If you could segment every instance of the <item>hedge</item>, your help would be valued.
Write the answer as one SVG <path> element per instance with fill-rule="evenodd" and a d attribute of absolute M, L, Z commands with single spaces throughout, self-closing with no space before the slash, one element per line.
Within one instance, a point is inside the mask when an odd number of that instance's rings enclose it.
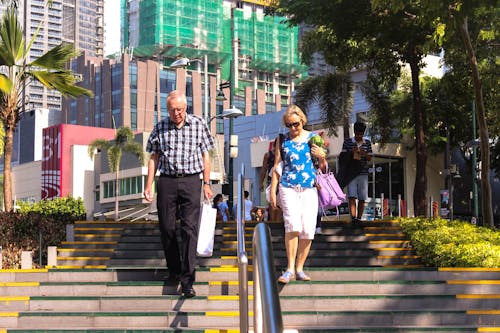
<path fill-rule="evenodd" d="M 59 246 L 66 237 L 66 225 L 73 223 L 77 220 L 85 219 L 85 211 L 82 199 L 67 198 L 58 198 L 51 200 L 43 200 L 34 204 L 20 203 L 19 208 L 17 212 L 4 212 L 0 213 L 0 245 L 2 248 L 2 268 L 20 268 L 21 264 L 21 251 L 33 251 L 33 261 L 34 267 L 41 267 L 47 258 L 47 246 Z M 42 265 L 40 262 L 40 235 L 42 242 L 41 246 L 42 252 Z"/>
<path fill-rule="evenodd" d="M 420 257 L 422 261 L 426 266 L 437 267 L 483 267 L 487 268 L 500 267 L 500 232 L 496 229 L 471 225 L 469 222 L 455 220 L 451 221 L 442 219 L 414 218 L 405 218 L 399 220 L 400 225 L 409 238 L 412 246 Z"/>

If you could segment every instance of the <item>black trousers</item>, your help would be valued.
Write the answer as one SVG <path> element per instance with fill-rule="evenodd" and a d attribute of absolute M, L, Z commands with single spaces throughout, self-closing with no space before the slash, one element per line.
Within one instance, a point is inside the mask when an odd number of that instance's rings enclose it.
<path fill-rule="evenodd" d="M 196 251 L 199 227 L 200 204 L 201 192 L 201 182 L 198 174 L 179 178 L 164 176 L 160 176 L 157 181 L 157 206 L 162 243 L 169 273 L 179 275 L 182 287 L 187 288 L 191 287 L 195 279 L 196 255 Z M 181 239 L 181 244 L 178 243 L 176 233 L 177 219 L 180 219 Z"/>

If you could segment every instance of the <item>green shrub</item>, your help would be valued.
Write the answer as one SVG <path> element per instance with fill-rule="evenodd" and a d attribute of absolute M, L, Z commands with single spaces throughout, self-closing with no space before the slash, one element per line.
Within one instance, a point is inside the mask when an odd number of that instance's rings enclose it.
<path fill-rule="evenodd" d="M 64 217 L 66 216 L 73 220 L 78 220 L 85 219 L 86 214 L 84 204 L 82 198 L 64 197 L 59 197 L 48 200 L 42 200 L 36 203 L 18 202 L 19 208 L 16 210 L 20 213 L 36 212 L 45 216 L 57 216 Z"/>
<path fill-rule="evenodd" d="M 400 224 L 403 230 L 408 236 L 413 246 L 425 265 L 439 267 L 500 267 L 500 231 L 484 227 L 478 227 L 463 221 L 450 221 L 442 219 L 412 218 L 408 219 L 400 219 Z"/>
<path fill-rule="evenodd" d="M 33 261 L 35 267 L 41 267 L 40 259 L 40 246 L 42 250 L 42 263 L 46 261 L 47 251 L 47 246 L 59 246 L 66 236 L 66 225 L 72 223 L 76 220 L 80 220 L 85 219 L 85 210 L 83 202 L 80 198 L 76 199 L 70 197 L 66 198 L 58 198 L 51 200 L 44 200 L 33 204 L 25 203 L 19 203 L 19 208 L 17 212 L 4 212 L 0 213 L 0 246 L 2 247 L 3 261 L 2 268 L 19 268 L 21 260 L 21 251 L 33 251 Z M 40 245 L 40 237 L 42 242 Z"/>

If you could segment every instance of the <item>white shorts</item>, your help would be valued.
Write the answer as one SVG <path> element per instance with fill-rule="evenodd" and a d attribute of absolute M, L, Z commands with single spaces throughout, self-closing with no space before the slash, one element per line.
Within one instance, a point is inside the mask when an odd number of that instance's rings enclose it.
<path fill-rule="evenodd" d="M 299 236 L 299 239 L 314 239 L 318 209 L 318 196 L 316 187 L 310 188 L 302 188 L 298 189 L 282 186 L 280 183 L 279 188 L 279 192 L 281 207 L 283 214 L 285 233 L 294 232 L 298 232 Z"/>

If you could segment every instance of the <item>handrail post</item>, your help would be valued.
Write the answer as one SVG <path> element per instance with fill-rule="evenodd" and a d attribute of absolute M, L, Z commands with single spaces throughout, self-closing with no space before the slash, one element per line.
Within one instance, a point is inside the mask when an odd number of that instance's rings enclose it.
<path fill-rule="evenodd" d="M 266 223 L 258 223 L 255 228 L 252 245 L 253 251 L 253 270 L 254 292 L 254 333 L 283 333 L 283 323 L 279 296 L 274 267 L 274 258 L 269 227 Z"/>
<path fill-rule="evenodd" d="M 245 244 L 243 212 L 244 206 L 243 192 L 244 190 L 244 164 L 242 164 L 242 170 L 238 177 L 237 213 L 236 211 L 237 241 L 238 272 L 239 284 L 239 302 L 240 324 L 240 332 L 247 333 L 249 329 L 248 300 L 248 258 L 246 254 Z"/>

